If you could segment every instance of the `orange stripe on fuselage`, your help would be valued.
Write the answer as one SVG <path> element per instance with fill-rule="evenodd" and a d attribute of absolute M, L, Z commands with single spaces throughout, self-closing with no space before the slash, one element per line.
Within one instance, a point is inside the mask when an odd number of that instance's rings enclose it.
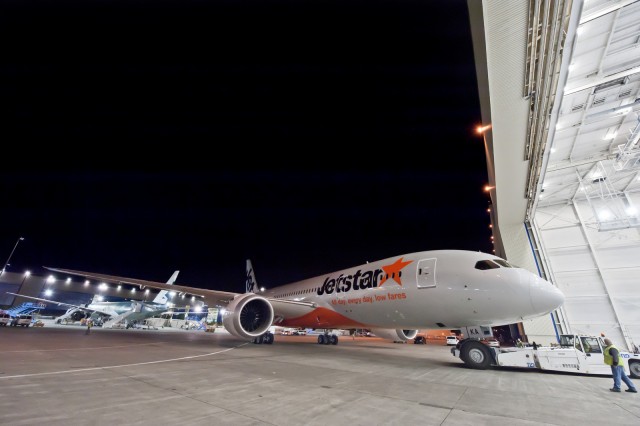
<path fill-rule="evenodd" d="M 300 317 L 287 319 L 278 324 L 278 326 L 293 327 L 316 328 L 366 328 L 367 325 L 353 320 L 330 309 L 319 307 L 313 311 Z"/>

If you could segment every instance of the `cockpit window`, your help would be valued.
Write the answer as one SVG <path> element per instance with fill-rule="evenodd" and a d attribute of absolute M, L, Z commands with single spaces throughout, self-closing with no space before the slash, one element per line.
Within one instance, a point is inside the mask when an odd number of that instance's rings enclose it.
<path fill-rule="evenodd" d="M 478 261 L 475 266 L 476 269 L 482 270 L 495 269 L 501 267 L 498 265 L 490 260 L 481 260 L 483 261 Z"/>
<path fill-rule="evenodd" d="M 513 268 L 514 267 L 505 260 L 501 259 L 494 259 L 494 262 L 504 267 L 511 268 Z"/>

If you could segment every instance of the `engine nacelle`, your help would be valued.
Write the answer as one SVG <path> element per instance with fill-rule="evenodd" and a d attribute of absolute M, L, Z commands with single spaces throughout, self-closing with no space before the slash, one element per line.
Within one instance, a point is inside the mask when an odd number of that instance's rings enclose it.
<path fill-rule="evenodd" d="M 418 330 L 388 329 L 371 329 L 371 331 L 375 336 L 394 341 L 406 341 L 414 338 L 418 335 Z"/>
<path fill-rule="evenodd" d="M 80 310 L 77 310 L 70 315 L 70 318 L 74 321 L 79 321 L 84 318 L 90 316 L 84 312 Z"/>
<path fill-rule="evenodd" d="M 248 339 L 252 339 L 263 334 L 268 331 L 274 319 L 274 311 L 272 306 L 268 300 L 261 296 L 254 293 L 246 293 L 236 297 L 225 309 L 222 320 L 225 328 L 229 333 L 237 337 Z"/>

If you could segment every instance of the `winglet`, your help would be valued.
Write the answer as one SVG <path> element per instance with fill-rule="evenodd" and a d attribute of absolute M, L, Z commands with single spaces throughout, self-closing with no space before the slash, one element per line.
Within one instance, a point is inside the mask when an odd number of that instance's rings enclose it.
<path fill-rule="evenodd" d="M 255 293 L 258 291 L 258 287 L 251 261 L 248 258 L 246 261 L 246 292 L 251 292 Z"/>
<path fill-rule="evenodd" d="M 174 284 L 180 271 L 178 270 L 176 270 L 167 282 L 167 284 Z"/>

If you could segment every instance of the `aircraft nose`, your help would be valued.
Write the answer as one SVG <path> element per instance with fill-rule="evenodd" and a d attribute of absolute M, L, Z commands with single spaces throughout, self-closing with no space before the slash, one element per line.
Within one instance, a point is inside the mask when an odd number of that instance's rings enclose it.
<path fill-rule="evenodd" d="M 530 280 L 530 296 L 532 305 L 536 311 L 540 312 L 540 315 L 548 313 L 560 307 L 565 302 L 565 296 L 556 286 L 538 276 L 532 274 Z"/>

